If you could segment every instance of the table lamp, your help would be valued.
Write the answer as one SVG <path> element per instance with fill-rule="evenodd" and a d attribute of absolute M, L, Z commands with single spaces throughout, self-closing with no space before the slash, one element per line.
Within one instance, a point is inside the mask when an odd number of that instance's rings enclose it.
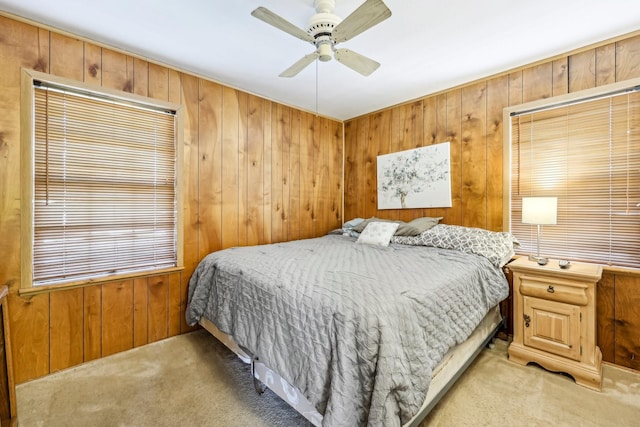
<path fill-rule="evenodd" d="M 522 197 L 522 224 L 532 224 L 537 225 L 537 254 L 534 256 L 530 254 L 529 259 L 543 265 L 547 263 L 547 258 L 540 256 L 540 231 L 542 225 L 555 225 L 557 222 L 557 197 Z"/>

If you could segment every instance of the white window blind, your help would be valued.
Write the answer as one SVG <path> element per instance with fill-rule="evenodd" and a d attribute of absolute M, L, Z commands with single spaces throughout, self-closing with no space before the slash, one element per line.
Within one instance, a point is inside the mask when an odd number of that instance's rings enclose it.
<path fill-rule="evenodd" d="M 176 139 L 174 112 L 166 111 L 51 86 L 44 82 L 34 82 L 34 152 L 33 265 L 33 286 L 55 284 L 111 275 L 173 267 L 177 264 Z"/>
<path fill-rule="evenodd" d="M 544 225 L 540 243 L 541 255 L 555 258 L 581 260 L 617 266 L 640 268 L 640 149 L 640 92 L 618 94 L 535 112 L 514 115 L 511 120 L 512 136 L 511 229 L 522 245 L 520 253 L 536 253 L 536 225 L 522 224 L 522 197 L 535 196 L 558 196 L 557 225 Z"/>

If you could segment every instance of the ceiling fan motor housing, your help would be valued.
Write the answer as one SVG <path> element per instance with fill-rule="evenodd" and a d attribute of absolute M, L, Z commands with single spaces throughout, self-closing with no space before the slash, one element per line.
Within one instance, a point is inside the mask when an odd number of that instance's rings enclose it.
<path fill-rule="evenodd" d="M 314 45 L 317 47 L 318 59 L 325 62 L 332 59 L 332 52 L 335 41 L 332 36 L 333 28 L 341 22 L 341 19 L 337 16 L 328 12 L 319 12 L 310 18 L 307 25 L 307 31 L 314 39 Z M 318 1 L 317 4 L 322 2 Z"/>

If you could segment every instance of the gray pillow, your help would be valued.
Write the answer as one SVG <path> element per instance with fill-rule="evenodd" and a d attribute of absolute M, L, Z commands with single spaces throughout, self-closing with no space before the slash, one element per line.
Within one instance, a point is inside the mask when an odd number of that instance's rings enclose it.
<path fill-rule="evenodd" d="M 399 227 L 395 234 L 397 236 L 415 236 L 421 234 L 421 233 L 430 229 L 439 223 L 442 217 L 432 218 L 434 217 L 420 217 L 422 218 L 417 218 Z"/>
<path fill-rule="evenodd" d="M 381 219 L 376 217 L 372 217 L 365 220 L 352 228 L 353 231 L 360 233 L 363 231 L 370 222 L 385 222 L 398 223 L 399 225 L 395 233 L 395 236 L 416 236 L 438 224 L 442 217 L 435 218 L 427 217 L 416 218 L 408 223 L 398 220 Z"/>

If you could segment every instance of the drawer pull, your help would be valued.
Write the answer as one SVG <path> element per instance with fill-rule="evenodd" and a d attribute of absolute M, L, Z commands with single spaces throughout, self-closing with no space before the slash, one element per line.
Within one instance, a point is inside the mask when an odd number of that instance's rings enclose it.
<path fill-rule="evenodd" d="M 555 291 L 553 286 L 551 285 L 549 285 L 547 289 L 547 292 L 552 293 L 556 292 Z"/>
<path fill-rule="evenodd" d="M 529 315 L 525 314 L 524 315 L 525 327 L 529 328 L 530 324 L 531 319 Z"/>

